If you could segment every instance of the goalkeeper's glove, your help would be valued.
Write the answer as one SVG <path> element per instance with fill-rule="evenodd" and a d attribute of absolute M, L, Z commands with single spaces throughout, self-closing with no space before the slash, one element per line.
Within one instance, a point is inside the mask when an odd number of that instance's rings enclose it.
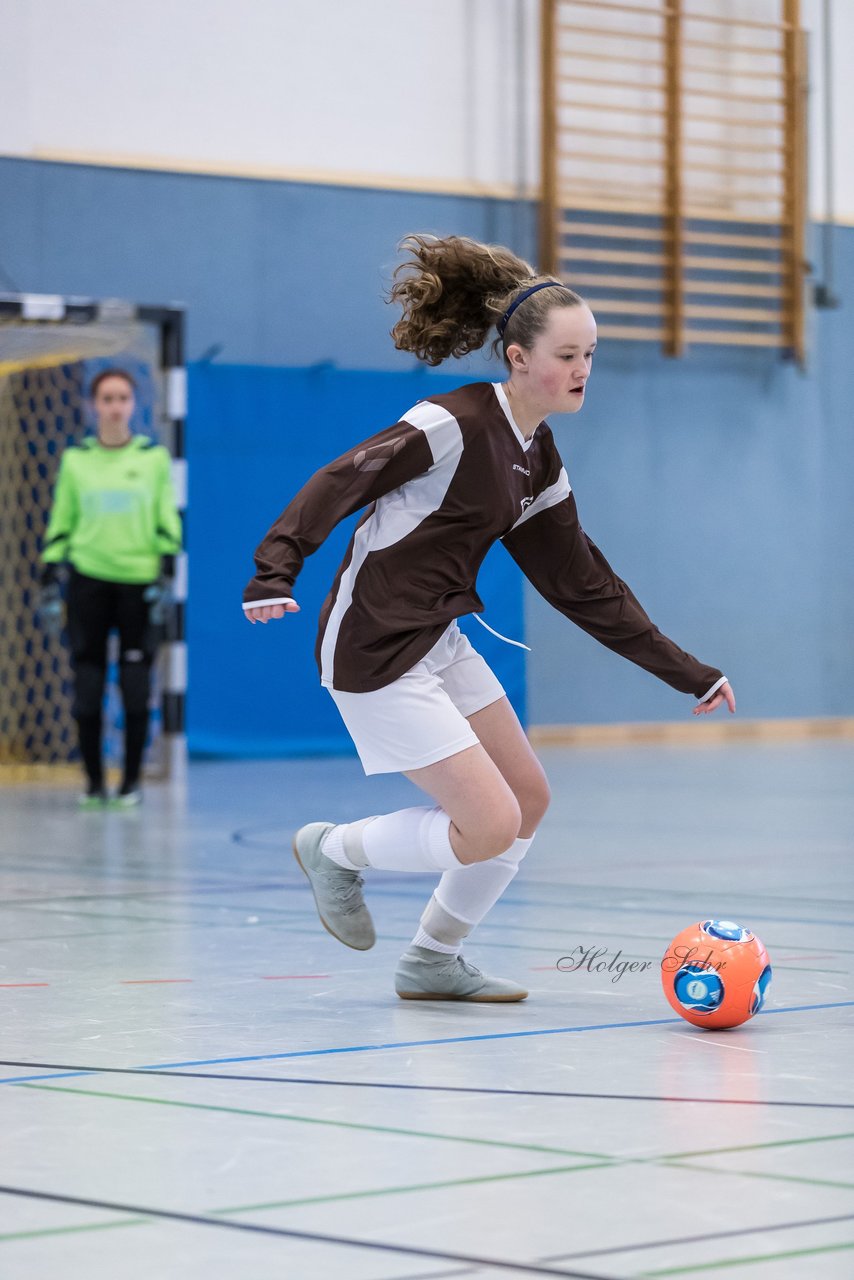
<path fill-rule="evenodd" d="M 60 635 L 64 622 L 64 607 L 57 565 L 49 564 L 44 567 L 41 584 L 36 599 L 36 612 L 42 627 L 47 634 L 56 637 Z"/>
<path fill-rule="evenodd" d="M 172 580 L 162 576 L 158 581 L 148 586 L 143 593 L 143 599 L 149 604 L 149 620 L 153 626 L 160 628 L 164 627 L 171 615 L 175 602 L 174 588 Z"/>

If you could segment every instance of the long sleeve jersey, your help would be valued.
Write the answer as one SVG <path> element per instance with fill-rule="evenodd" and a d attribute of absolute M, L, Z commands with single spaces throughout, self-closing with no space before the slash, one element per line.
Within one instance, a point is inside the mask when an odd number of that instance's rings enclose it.
<path fill-rule="evenodd" d="M 502 384 L 477 383 L 421 401 L 397 423 L 351 449 L 315 473 L 273 525 L 255 553 L 256 574 L 244 591 L 244 608 L 289 600 L 304 558 L 318 548 L 339 521 L 366 506 L 321 612 L 316 653 L 322 683 L 347 692 L 368 692 L 391 683 L 424 657 L 453 619 L 484 610 L 475 585 L 479 568 L 490 547 L 499 539 L 543 597 L 591 636 L 680 691 L 705 699 L 724 681 L 721 671 L 701 663 L 662 635 L 580 526 L 574 497 L 549 426 L 544 421 L 527 440 L 516 426 Z"/>
<path fill-rule="evenodd" d="M 126 446 L 108 448 L 89 436 L 78 446 L 68 447 L 62 455 L 42 555 L 43 563 L 70 562 L 82 575 L 122 583 L 151 583 L 159 577 L 162 556 L 177 554 L 181 546 L 182 530 L 171 479 L 170 454 L 145 436 L 134 436 Z"/>

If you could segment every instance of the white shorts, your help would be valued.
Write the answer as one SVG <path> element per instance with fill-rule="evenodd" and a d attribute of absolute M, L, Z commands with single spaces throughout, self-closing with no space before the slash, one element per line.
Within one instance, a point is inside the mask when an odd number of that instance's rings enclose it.
<path fill-rule="evenodd" d="M 505 690 L 490 668 L 453 621 L 424 658 L 395 681 L 381 689 L 365 693 L 342 692 L 326 685 L 352 738 L 366 774 L 409 771 L 430 765 L 460 752 L 480 741 L 465 718 L 505 696 Z"/>

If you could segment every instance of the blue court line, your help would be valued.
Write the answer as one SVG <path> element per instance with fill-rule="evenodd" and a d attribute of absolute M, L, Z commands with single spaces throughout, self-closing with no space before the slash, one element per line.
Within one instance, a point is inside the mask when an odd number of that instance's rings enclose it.
<path fill-rule="evenodd" d="M 678 1017 L 647 1020 L 493 1033 L 401 1042 L 385 1042 L 268 1054 L 235 1056 L 176 1062 L 163 1062 L 142 1065 L 138 1070 L 150 1071 L 247 1062 L 276 1061 L 303 1057 L 366 1052 L 390 1049 L 421 1047 L 457 1043 L 470 1043 L 575 1033 L 609 1029 L 627 1029 L 659 1025 L 687 1025 Z M 854 1006 L 853 1000 L 764 1010 L 757 1017 L 794 1012 L 841 1008 Z M 41 1080 L 56 1080 L 98 1073 L 77 1071 L 58 1074 L 41 1074 L 0 1079 L 0 1084 L 18 1084 Z"/>

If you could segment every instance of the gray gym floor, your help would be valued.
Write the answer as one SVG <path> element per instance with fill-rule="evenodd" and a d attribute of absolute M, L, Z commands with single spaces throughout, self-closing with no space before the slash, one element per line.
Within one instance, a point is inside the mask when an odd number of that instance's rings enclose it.
<path fill-rule="evenodd" d="M 401 1002 L 392 993 L 392 971 L 431 890 L 432 878 L 373 874 L 367 886 L 380 942 L 365 956 L 342 948 L 319 927 L 307 885 L 288 851 L 291 828 L 315 818 L 349 819 L 419 801 L 401 778 L 364 779 L 356 759 L 193 765 L 185 786 L 150 787 L 141 812 L 77 813 L 69 790 L 33 786 L 2 790 L 2 1001 L 0 1265 L 1 1280 L 151 1280 L 347 1277 L 356 1280 L 468 1276 L 711 1276 L 822 1280 L 854 1276 L 854 1103 L 851 962 L 854 951 L 854 743 L 543 751 L 555 802 L 518 877 L 467 949 L 480 966 L 530 985 L 530 1000 L 510 1007 Z M 682 927 L 706 917 L 734 919 L 755 929 L 770 951 L 775 974 L 764 1013 L 734 1032 L 699 1032 L 672 1013 L 661 992 L 658 964 L 666 945 Z M 557 962 L 581 944 L 653 963 L 636 973 L 561 972 Z"/>

